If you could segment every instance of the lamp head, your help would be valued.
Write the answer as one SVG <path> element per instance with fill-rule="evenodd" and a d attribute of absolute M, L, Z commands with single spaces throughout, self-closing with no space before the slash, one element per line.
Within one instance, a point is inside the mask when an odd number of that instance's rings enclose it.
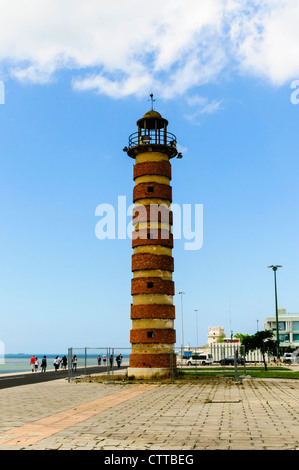
<path fill-rule="evenodd" d="M 271 265 L 269 266 L 268 267 L 268 268 L 272 268 L 273 271 L 277 271 L 278 268 L 282 267 L 282 265 Z"/>

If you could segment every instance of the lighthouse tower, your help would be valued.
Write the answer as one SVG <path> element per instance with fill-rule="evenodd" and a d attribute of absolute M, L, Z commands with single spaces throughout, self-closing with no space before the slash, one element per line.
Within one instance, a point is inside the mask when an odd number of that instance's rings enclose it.
<path fill-rule="evenodd" d="M 131 312 L 132 328 L 130 334 L 130 340 L 132 347 L 128 374 L 137 378 L 158 376 L 169 374 L 172 368 L 176 366 L 174 350 L 176 335 L 174 327 L 175 309 L 173 302 L 173 297 L 175 292 L 173 278 L 174 263 L 172 255 L 173 243 L 173 236 L 171 232 L 172 220 L 171 201 L 172 203 L 171 172 L 170 159 L 178 155 L 176 144 L 176 137 L 167 130 L 168 122 L 156 111 L 152 109 L 136 122 L 138 130 L 129 137 L 129 147 L 123 148 L 134 161 L 133 218 L 132 248 L 133 246 L 131 291 L 132 297 Z"/>

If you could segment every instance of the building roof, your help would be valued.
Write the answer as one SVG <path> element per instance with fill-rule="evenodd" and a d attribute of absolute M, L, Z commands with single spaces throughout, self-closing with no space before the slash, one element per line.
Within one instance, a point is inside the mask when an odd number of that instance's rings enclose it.
<path fill-rule="evenodd" d="M 147 112 L 146 112 L 143 117 L 144 118 L 155 118 L 162 119 L 162 118 L 161 114 L 156 111 L 152 110 L 151 110 Z"/>
<path fill-rule="evenodd" d="M 291 317 L 299 318 L 299 313 L 278 313 L 278 319 L 291 319 Z M 274 319 L 275 321 L 276 317 L 272 315 L 266 318 L 265 321 L 270 320 L 272 321 Z"/>
<path fill-rule="evenodd" d="M 151 129 L 156 129 L 154 128 L 160 129 L 164 128 L 165 124 L 166 126 L 168 125 L 168 121 L 162 117 L 160 113 L 154 110 L 149 110 L 151 111 L 146 112 L 142 118 L 137 121 L 137 125 L 142 128 Z"/>

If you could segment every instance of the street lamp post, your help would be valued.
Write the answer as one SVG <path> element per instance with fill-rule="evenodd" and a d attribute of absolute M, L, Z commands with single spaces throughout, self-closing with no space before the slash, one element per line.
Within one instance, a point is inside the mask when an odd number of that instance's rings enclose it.
<path fill-rule="evenodd" d="M 279 357 L 279 338 L 278 319 L 278 313 L 277 294 L 277 287 L 276 276 L 276 272 L 278 268 L 283 267 L 280 265 L 272 265 L 267 267 L 270 268 L 273 270 L 274 274 L 275 294 L 275 301 L 276 319 L 276 334 L 277 352 L 277 360 Z"/>
<path fill-rule="evenodd" d="M 198 309 L 193 310 L 195 311 L 196 315 L 196 340 L 197 338 L 196 347 L 197 351 L 198 349 Z"/>
<path fill-rule="evenodd" d="M 182 329 L 182 338 L 181 342 L 182 352 L 183 355 L 184 342 L 183 325 L 183 294 L 185 294 L 185 292 L 181 291 L 179 293 L 181 296 L 181 313 Z"/>

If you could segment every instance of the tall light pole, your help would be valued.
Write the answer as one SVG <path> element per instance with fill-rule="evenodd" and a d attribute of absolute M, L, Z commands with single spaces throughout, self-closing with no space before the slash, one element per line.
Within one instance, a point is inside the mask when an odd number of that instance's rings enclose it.
<path fill-rule="evenodd" d="M 276 334 L 277 352 L 277 360 L 279 356 L 279 338 L 278 319 L 278 314 L 277 295 L 277 287 L 276 276 L 276 272 L 278 268 L 283 267 L 280 265 L 272 265 L 267 267 L 270 268 L 273 270 L 274 274 L 275 294 L 275 301 L 276 319 Z"/>
<path fill-rule="evenodd" d="M 182 353 L 183 355 L 184 342 L 183 325 L 183 294 L 185 294 L 185 292 L 181 291 L 179 293 L 181 296 L 181 313 L 182 329 L 182 340 L 181 345 L 182 349 Z"/>
<path fill-rule="evenodd" d="M 198 351 L 198 309 L 193 310 L 195 311 L 196 315 L 196 337 L 197 339 L 196 348 Z"/>

